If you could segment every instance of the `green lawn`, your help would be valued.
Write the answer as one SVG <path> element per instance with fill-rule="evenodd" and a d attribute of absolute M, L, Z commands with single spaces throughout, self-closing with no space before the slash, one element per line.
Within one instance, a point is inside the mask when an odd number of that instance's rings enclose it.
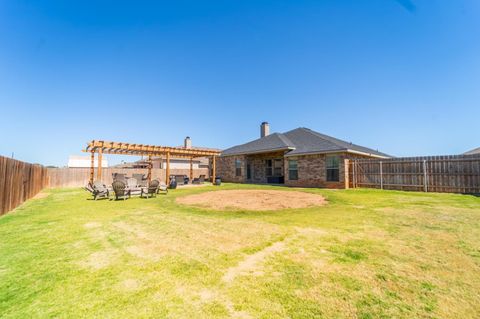
<path fill-rule="evenodd" d="M 85 191 L 77 189 L 49 189 L 47 197 L 31 200 L 14 211 L 0 218 L 0 318 L 88 317 L 111 318 L 147 317 L 165 318 L 480 318 L 480 197 L 462 195 L 366 190 L 301 190 L 325 195 L 329 203 L 325 207 L 263 212 L 231 211 L 221 212 L 175 204 L 175 197 L 217 189 L 210 187 L 176 190 L 155 199 L 134 198 L 126 201 L 91 200 Z M 229 184 L 220 189 L 271 188 L 267 187 Z"/>

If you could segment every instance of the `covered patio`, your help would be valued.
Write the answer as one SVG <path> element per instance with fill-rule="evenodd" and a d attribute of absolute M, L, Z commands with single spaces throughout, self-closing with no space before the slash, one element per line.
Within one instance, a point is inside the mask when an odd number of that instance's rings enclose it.
<path fill-rule="evenodd" d="M 93 183 L 95 175 L 95 154 L 97 154 L 97 179 L 101 180 L 102 174 L 102 164 L 103 154 L 141 156 L 147 158 L 147 181 L 151 183 L 152 157 L 165 157 L 166 161 L 165 174 L 165 183 L 168 185 L 170 173 L 170 157 L 190 158 L 190 180 L 193 180 L 193 159 L 200 157 L 208 157 L 211 161 L 211 182 L 214 183 L 216 175 L 216 158 L 220 155 L 220 151 L 217 150 L 198 148 L 172 147 L 129 143 L 104 141 L 98 140 L 91 140 L 83 151 L 91 154 L 90 171 L 89 181 Z"/>

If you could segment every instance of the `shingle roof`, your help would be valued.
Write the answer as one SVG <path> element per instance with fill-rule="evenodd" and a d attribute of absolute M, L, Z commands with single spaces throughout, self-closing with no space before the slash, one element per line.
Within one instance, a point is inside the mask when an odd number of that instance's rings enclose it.
<path fill-rule="evenodd" d="M 238 145 L 228 149 L 222 151 L 222 155 L 227 155 L 248 154 L 265 152 L 279 150 L 284 150 L 293 149 L 294 147 L 293 143 L 283 134 L 278 133 L 274 133 L 269 135 L 244 144 Z"/>
<path fill-rule="evenodd" d="M 289 152 L 285 156 L 293 156 L 303 154 L 324 153 L 342 151 L 359 152 L 384 157 L 390 157 L 389 155 L 372 149 L 354 144 L 329 136 L 316 132 L 307 128 L 298 128 L 284 133 L 275 133 L 248 143 L 236 146 L 223 151 L 221 155 L 234 155 L 260 153 L 277 150 L 284 150 Z"/>
<path fill-rule="evenodd" d="M 480 147 L 476 148 L 467 152 L 463 153 L 463 155 L 473 155 L 480 154 Z"/>

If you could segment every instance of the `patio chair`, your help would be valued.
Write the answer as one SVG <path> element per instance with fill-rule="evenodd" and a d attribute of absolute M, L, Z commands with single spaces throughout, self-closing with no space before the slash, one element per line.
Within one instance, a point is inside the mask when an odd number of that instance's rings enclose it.
<path fill-rule="evenodd" d="M 199 178 L 194 178 L 192 182 L 192 184 L 203 184 L 205 180 L 205 175 L 200 175 Z"/>
<path fill-rule="evenodd" d="M 138 182 L 135 178 L 129 178 L 127 181 L 127 188 L 130 192 L 130 195 L 139 195 L 141 192 L 141 187 L 139 187 Z"/>
<path fill-rule="evenodd" d="M 159 181 L 157 180 L 152 180 L 147 188 L 142 188 L 141 192 L 140 197 L 146 196 L 146 198 L 152 197 L 156 197 L 157 191 L 159 187 Z"/>
<path fill-rule="evenodd" d="M 112 183 L 112 187 L 114 191 L 116 200 L 120 199 L 124 199 L 125 200 L 130 197 L 130 190 L 127 189 L 125 183 L 119 180 L 117 180 Z"/>
<path fill-rule="evenodd" d="M 183 185 L 188 184 L 188 177 L 185 175 L 174 175 L 175 179 L 177 183 L 177 185 Z"/>
<path fill-rule="evenodd" d="M 99 198 L 109 198 L 110 193 L 106 186 L 100 181 L 95 181 L 92 186 L 90 183 L 88 187 L 92 190 L 91 191 L 95 201 L 96 200 Z"/>
<path fill-rule="evenodd" d="M 168 194 L 168 187 L 164 182 L 160 182 L 159 186 L 157 190 L 157 194 L 162 191 L 163 192 L 165 192 L 165 194 Z"/>
<path fill-rule="evenodd" d="M 93 185 L 90 181 L 84 188 L 85 190 L 93 194 L 94 191 L 93 186 Z"/>
<path fill-rule="evenodd" d="M 142 174 L 132 174 L 132 177 L 137 180 L 137 186 L 146 187 L 147 185 L 147 181 L 144 176 L 146 175 Z"/>
<path fill-rule="evenodd" d="M 112 173 L 113 181 L 119 181 L 126 182 L 126 174 L 118 173 Z"/>

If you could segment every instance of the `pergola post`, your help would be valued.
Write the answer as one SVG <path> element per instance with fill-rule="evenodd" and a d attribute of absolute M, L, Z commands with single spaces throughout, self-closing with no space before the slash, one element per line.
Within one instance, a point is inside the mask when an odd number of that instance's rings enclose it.
<path fill-rule="evenodd" d="M 91 155 L 90 172 L 90 176 L 89 178 L 90 184 L 93 184 L 94 176 L 94 166 L 95 152 L 93 151 L 91 151 Z"/>
<path fill-rule="evenodd" d="M 212 156 L 212 184 L 215 184 L 216 172 L 216 156 Z"/>
<path fill-rule="evenodd" d="M 166 184 L 168 185 L 170 181 L 169 182 L 170 172 L 170 152 L 167 152 L 166 159 Z"/>
<path fill-rule="evenodd" d="M 191 157 L 190 160 L 190 181 L 193 181 L 193 157 Z"/>
<path fill-rule="evenodd" d="M 97 180 L 101 181 L 102 179 L 102 148 L 99 148 L 98 151 L 98 159 L 97 176 Z"/>
<path fill-rule="evenodd" d="M 150 184 L 152 176 L 151 177 L 152 165 L 152 160 L 150 154 L 148 157 L 148 172 L 147 176 L 148 184 Z"/>

